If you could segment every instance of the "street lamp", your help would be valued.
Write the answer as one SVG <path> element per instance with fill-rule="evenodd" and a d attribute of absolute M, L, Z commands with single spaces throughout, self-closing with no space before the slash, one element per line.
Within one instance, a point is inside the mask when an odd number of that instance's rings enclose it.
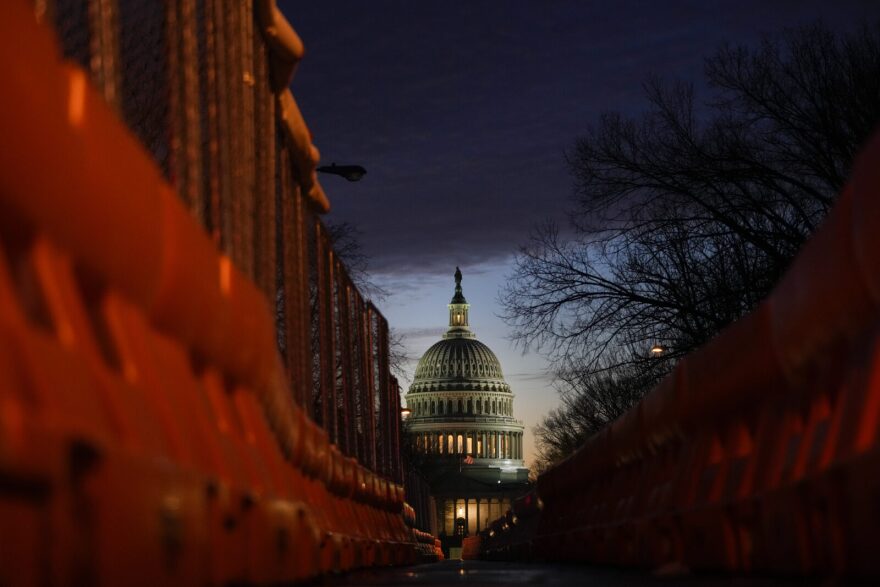
<path fill-rule="evenodd" d="M 351 182 L 359 181 L 367 172 L 365 168 L 359 165 L 337 165 L 334 163 L 329 166 L 316 167 L 316 171 L 340 176 Z"/>
<path fill-rule="evenodd" d="M 663 346 L 658 343 L 656 343 L 650 350 L 651 354 L 655 356 L 659 356 L 663 354 L 667 349 L 667 348 Z"/>
<path fill-rule="evenodd" d="M 400 411 L 401 417 L 402 419 L 406 419 L 412 412 L 412 410 L 407 407 L 403 407 Z"/>

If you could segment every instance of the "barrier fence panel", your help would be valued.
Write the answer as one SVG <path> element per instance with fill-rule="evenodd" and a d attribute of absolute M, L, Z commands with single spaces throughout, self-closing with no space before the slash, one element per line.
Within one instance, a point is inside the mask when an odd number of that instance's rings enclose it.
<path fill-rule="evenodd" d="M 375 422 L 394 419 L 392 414 L 380 415 L 371 395 L 388 393 L 387 373 L 368 375 L 387 350 L 372 345 L 366 322 L 378 311 L 367 307 L 332 251 L 332 244 L 317 215 L 326 203 L 319 191 L 318 205 L 310 204 L 309 190 L 315 190 L 313 147 L 287 135 L 306 130 L 284 125 L 285 107 L 277 105 L 276 93 L 286 96 L 288 109 L 298 116 L 286 90 L 288 79 L 281 85 L 271 77 L 290 76 L 299 46 L 293 30 L 281 34 L 289 25 L 274 25 L 278 13 L 272 2 L 221 2 L 206 0 L 146 3 L 118 0 L 58 0 L 44 4 L 58 33 L 63 53 L 88 66 L 91 78 L 142 143 L 193 214 L 238 267 L 278 304 L 280 345 L 298 404 L 313 403 L 307 411 L 336 438 L 343 429 L 342 447 L 374 469 L 379 468 Z M 324 414 L 337 391 L 330 381 L 331 352 L 340 355 L 342 402 L 335 409 L 344 425 Z M 325 281 L 335 275 L 343 295 L 333 298 Z M 340 312 L 346 319 L 337 337 L 329 326 Z M 268 43 L 260 27 L 273 29 Z M 312 307 L 320 308 L 313 323 Z M 389 439 L 389 453 L 397 450 Z M 277 50 L 286 41 L 290 46 Z"/>
<path fill-rule="evenodd" d="M 0 536 L 20 536 L 15 543 L 0 539 L 0 583 L 177 584 L 283 583 L 356 567 L 411 562 L 434 548 L 410 525 L 399 458 L 400 392 L 389 372 L 387 322 L 353 285 L 319 217 L 330 207 L 314 172 L 319 156 L 288 87 L 303 46 L 272 1 L 10 0 L 0 21 L 0 65 L 5 73 L 4 108 L 0 110 L 0 184 Z"/>

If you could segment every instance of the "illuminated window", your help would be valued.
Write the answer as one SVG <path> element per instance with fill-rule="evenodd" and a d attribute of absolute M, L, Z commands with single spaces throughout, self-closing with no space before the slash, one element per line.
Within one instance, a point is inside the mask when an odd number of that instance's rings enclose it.
<path fill-rule="evenodd" d="M 473 439 L 469 436 L 468 435 L 466 442 L 467 448 L 466 452 L 469 454 L 473 454 L 473 442 L 472 444 Z"/>
<path fill-rule="evenodd" d="M 457 434 L 457 453 L 461 454 L 463 451 L 463 445 L 464 445 L 463 441 L 463 437 L 460 433 L 458 436 Z"/>

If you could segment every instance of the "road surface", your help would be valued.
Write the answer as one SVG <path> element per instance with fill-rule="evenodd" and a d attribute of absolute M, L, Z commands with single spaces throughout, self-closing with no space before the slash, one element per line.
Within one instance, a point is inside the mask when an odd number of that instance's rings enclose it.
<path fill-rule="evenodd" d="M 803 579 L 755 578 L 695 575 L 681 571 L 661 576 L 654 575 L 650 572 L 568 565 L 449 560 L 442 562 L 390 569 L 377 569 L 333 577 L 323 583 L 327 585 L 383 587 L 400 586 L 500 586 L 504 585 L 593 586 L 597 587 L 679 585 L 698 587 L 757 587 L 783 585 L 797 585 L 834 586 L 848 583 L 825 580 L 807 581 Z"/>

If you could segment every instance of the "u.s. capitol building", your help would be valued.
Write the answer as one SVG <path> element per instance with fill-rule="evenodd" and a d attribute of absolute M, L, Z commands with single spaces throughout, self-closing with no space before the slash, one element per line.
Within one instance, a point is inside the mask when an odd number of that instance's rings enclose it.
<path fill-rule="evenodd" d="M 405 398 L 410 414 L 407 425 L 413 447 L 421 456 L 422 472 L 428 480 L 437 508 L 438 530 L 445 543 L 455 543 L 458 537 L 474 534 L 506 511 L 512 498 L 522 493 L 528 481 L 528 473 L 523 460 L 523 423 L 514 418 L 514 395 L 504 379 L 500 363 L 494 353 L 476 338 L 469 326 L 469 306 L 462 292 L 460 270 L 456 267 L 454 295 L 449 305 L 449 327 L 443 338 L 428 349 L 418 362 L 413 382 Z"/>

